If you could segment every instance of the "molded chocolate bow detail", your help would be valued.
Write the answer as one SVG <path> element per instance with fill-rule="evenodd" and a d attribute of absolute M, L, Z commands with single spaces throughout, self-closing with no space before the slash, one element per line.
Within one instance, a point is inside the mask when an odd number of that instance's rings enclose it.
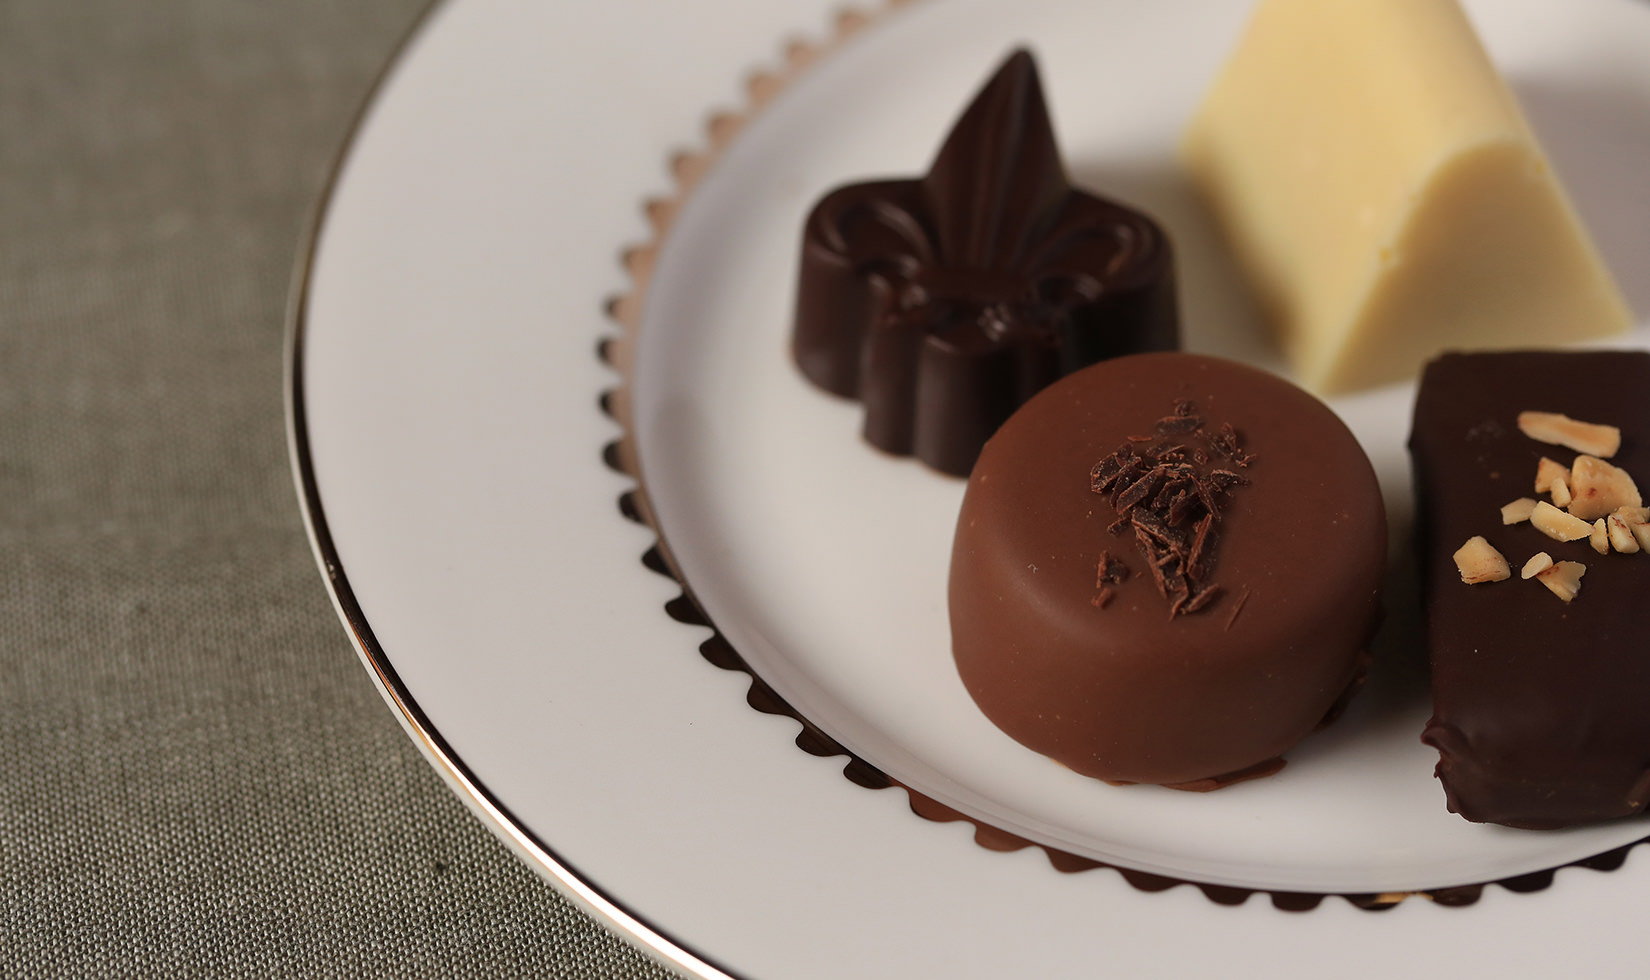
<path fill-rule="evenodd" d="M 893 454 L 913 454 L 942 472 L 966 476 L 984 443 L 1017 407 L 1050 382 L 1085 365 L 1120 354 L 1176 348 L 1178 341 L 1172 253 L 1167 236 L 1145 215 L 1073 188 L 1065 176 L 1033 57 L 1022 49 L 1008 59 L 958 120 L 924 179 L 859 183 L 834 190 L 818 203 L 805 225 L 793 352 L 806 377 L 830 392 L 864 401 L 866 440 Z"/>

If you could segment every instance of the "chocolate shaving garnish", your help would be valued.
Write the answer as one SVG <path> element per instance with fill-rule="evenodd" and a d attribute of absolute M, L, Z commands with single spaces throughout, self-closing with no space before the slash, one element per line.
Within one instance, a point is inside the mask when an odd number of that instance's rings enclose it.
<path fill-rule="evenodd" d="M 1168 523 L 1172 526 L 1180 526 L 1205 503 L 1196 492 L 1195 483 L 1183 493 L 1170 502 L 1167 509 L 1168 515 Z"/>
<path fill-rule="evenodd" d="M 1156 423 L 1155 430 L 1158 435 L 1194 432 L 1202 428 L 1204 422 L 1195 415 L 1189 416 L 1181 416 L 1177 415 L 1163 418 Z"/>
<path fill-rule="evenodd" d="M 1207 567 L 1203 560 L 1205 550 L 1209 542 L 1214 514 L 1205 514 L 1198 524 L 1195 532 L 1195 536 L 1187 558 L 1187 566 L 1200 578 L 1208 571 Z"/>
<path fill-rule="evenodd" d="M 1235 428 L 1229 423 L 1223 423 L 1216 434 L 1209 438 L 1209 445 L 1216 453 L 1224 457 L 1232 459 L 1237 466 L 1244 467 L 1252 460 L 1251 456 L 1239 448 L 1239 440 Z"/>
<path fill-rule="evenodd" d="M 1173 600 L 1175 590 L 1174 585 L 1181 583 L 1172 582 L 1168 572 L 1155 562 L 1151 567 L 1153 578 L 1160 594 L 1166 599 Z"/>
<path fill-rule="evenodd" d="M 1211 603 L 1218 598 L 1222 591 L 1221 585 L 1209 585 L 1194 595 L 1181 609 L 1181 613 L 1188 614 L 1197 612 Z"/>
<path fill-rule="evenodd" d="M 1120 514 L 1124 514 L 1155 492 L 1163 476 L 1161 468 L 1151 470 L 1119 493 L 1113 502 L 1114 506 Z"/>
<path fill-rule="evenodd" d="M 1217 585 L 1210 585 L 1197 592 L 1186 594 L 1178 598 L 1171 608 L 1170 615 L 1171 619 L 1178 614 L 1190 614 L 1201 610 L 1218 598 L 1222 591 L 1221 587 Z"/>
<path fill-rule="evenodd" d="M 1228 631 L 1235 622 L 1243 608 L 1250 594 L 1246 589 L 1238 599 L 1229 617 L 1225 627 Z"/>
<path fill-rule="evenodd" d="M 1168 591 L 1166 596 L 1173 600 L 1182 598 L 1190 591 L 1184 576 L 1177 571 L 1178 562 L 1169 561 L 1160 569 Z M 1171 619 L 1175 611 L 1171 607 Z"/>
<path fill-rule="evenodd" d="M 1129 568 L 1124 562 L 1112 555 L 1109 551 L 1104 551 L 1101 556 L 1097 571 L 1097 585 L 1102 586 L 1109 584 L 1120 584 L 1126 581 L 1129 575 Z"/>
<path fill-rule="evenodd" d="M 1185 554 L 1187 542 L 1184 532 L 1168 525 L 1152 510 L 1138 509 L 1130 513 L 1130 519 L 1136 529 L 1148 534 L 1163 547 L 1178 555 Z"/>
<path fill-rule="evenodd" d="M 1147 567 L 1152 576 L 1158 590 L 1166 599 L 1169 595 L 1169 590 L 1160 561 L 1161 554 L 1155 543 L 1144 530 L 1136 525 L 1135 530 L 1136 540 L 1147 560 Z"/>
<path fill-rule="evenodd" d="M 1146 560 L 1149 568 L 1158 566 L 1162 553 L 1159 545 L 1146 529 L 1131 520 L 1131 525 L 1137 543 Z"/>
<path fill-rule="evenodd" d="M 1240 446 L 1237 430 L 1228 422 L 1210 432 L 1192 400 L 1175 401 L 1172 414 L 1156 420 L 1153 436 L 1131 435 L 1121 447 L 1091 468 L 1091 490 L 1107 496 L 1119 516 L 1107 529 L 1114 537 L 1130 529 L 1160 595 L 1170 602 L 1170 618 L 1199 611 L 1215 603 L 1224 593 L 1219 585 L 1207 582 L 1219 534 L 1213 529 L 1221 519 L 1225 500 L 1235 488 L 1249 484 L 1249 479 L 1229 467 L 1203 470 L 1215 457 L 1226 459 L 1241 470 L 1255 458 Z M 1103 606 L 1127 576 L 1127 568 L 1108 552 L 1103 554 L 1098 569 L 1096 606 Z"/>
<path fill-rule="evenodd" d="M 1193 494 L 1195 484 L 1192 479 L 1185 477 L 1172 478 L 1163 485 L 1150 505 L 1153 510 L 1162 513 L 1170 513 L 1175 501 Z M 1172 525 L 1176 522 L 1171 519 L 1167 522 Z"/>
<path fill-rule="evenodd" d="M 1256 459 L 1253 455 L 1239 447 L 1239 441 L 1237 433 L 1230 423 L 1224 423 L 1221 428 L 1216 440 L 1211 439 L 1211 445 L 1234 462 L 1239 468 L 1245 468 Z"/>
<path fill-rule="evenodd" d="M 1208 483 L 1200 481 L 1194 486 L 1200 502 L 1206 509 L 1209 516 L 1216 520 L 1220 518 L 1219 506 L 1215 498 L 1213 490 Z"/>
<path fill-rule="evenodd" d="M 1135 482 L 1141 474 L 1145 473 L 1149 468 L 1146 460 L 1132 454 L 1123 457 L 1120 461 L 1120 467 L 1112 485 L 1112 489 L 1119 490 Z"/>
<path fill-rule="evenodd" d="M 1090 602 L 1097 608 L 1104 608 L 1111 600 L 1115 595 L 1115 591 L 1108 586 L 1102 585 L 1096 595 Z"/>
<path fill-rule="evenodd" d="M 1096 463 L 1091 470 L 1091 491 L 1098 493 L 1102 493 L 1109 489 L 1116 481 L 1124 466 L 1123 460 L 1115 454 Z"/>

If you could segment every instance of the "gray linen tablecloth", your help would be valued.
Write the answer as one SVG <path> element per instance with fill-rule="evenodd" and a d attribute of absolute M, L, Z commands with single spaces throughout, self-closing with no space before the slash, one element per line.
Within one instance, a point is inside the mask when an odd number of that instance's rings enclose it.
<path fill-rule="evenodd" d="M 418 756 L 363 671 L 330 605 L 308 549 L 287 464 L 282 411 L 283 316 L 287 285 L 306 219 L 358 103 L 425 0 L 0 0 L 0 833 L 0 977 L 668 977 L 667 973 L 562 900 L 488 834 Z"/>

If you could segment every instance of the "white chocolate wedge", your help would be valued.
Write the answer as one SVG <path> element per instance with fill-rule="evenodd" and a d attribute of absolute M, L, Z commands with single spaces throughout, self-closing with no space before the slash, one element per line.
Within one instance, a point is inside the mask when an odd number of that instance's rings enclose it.
<path fill-rule="evenodd" d="M 1270 313 L 1300 381 L 1321 392 L 1343 391 L 1413 377 L 1422 362 L 1441 349 L 1550 345 L 1622 332 L 1632 324 L 1630 311 L 1556 179 L 1511 91 L 1497 73 L 1456 0 L 1261 0 L 1235 53 L 1220 73 L 1187 134 L 1183 158 L 1222 224 L 1260 300 Z"/>

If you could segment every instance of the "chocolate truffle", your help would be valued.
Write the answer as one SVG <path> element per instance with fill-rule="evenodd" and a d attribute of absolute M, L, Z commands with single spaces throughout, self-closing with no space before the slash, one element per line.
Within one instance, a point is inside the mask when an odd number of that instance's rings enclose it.
<path fill-rule="evenodd" d="M 1175 348 L 1178 334 L 1172 252 L 1164 232 L 1145 215 L 1071 187 L 1064 172 L 1032 56 L 1023 50 L 1011 56 L 959 119 L 924 178 L 854 184 L 834 190 L 817 204 L 805 224 L 792 353 L 805 376 L 827 391 L 864 402 L 866 440 L 889 453 L 915 456 L 942 472 L 966 476 L 986 438 L 1027 398 L 1057 378 L 1095 361 L 1125 353 Z"/>
<path fill-rule="evenodd" d="M 1569 468 L 1577 458 L 1576 450 L 1535 440 L 1519 429 L 1521 412 L 1552 412 L 1621 429 L 1620 447 L 1606 461 L 1642 481 L 1650 473 L 1650 353 L 1620 351 L 1446 354 L 1427 365 L 1418 394 L 1410 441 L 1418 503 L 1418 526 L 1434 713 L 1421 738 L 1440 752 L 1437 768 L 1449 809 L 1470 820 L 1528 828 L 1551 828 L 1643 812 L 1650 797 L 1650 645 L 1642 610 L 1650 591 L 1650 554 L 1594 550 L 1588 538 L 1554 540 L 1529 521 L 1503 525 L 1502 507 L 1522 498 L 1553 502 L 1533 485 L 1543 456 Z M 1510 562 L 1511 576 L 1505 580 L 1466 585 L 1453 553 L 1472 537 L 1481 536 Z M 1579 592 L 1567 603 L 1518 570 L 1537 553 L 1586 565 Z"/>
<path fill-rule="evenodd" d="M 1305 391 L 1258 369 L 1207 356 L 1162 352 L 1108 360 L 1058 381 L 1024 405 L 985 446 L 970 478 L 959 517 L 950 572 L 949 599 L 954 657 L 963 682 L 982 711 L 1010 736 L 1078 772 L 1113 782 L 1145 782 L 1202 790 L 1277 770 L 1283 753 L 1324 721 L 1362 677 L 1385 564 L 1386 518 L 1374 470 L 1355 438 L 1333 412 Z"/>

